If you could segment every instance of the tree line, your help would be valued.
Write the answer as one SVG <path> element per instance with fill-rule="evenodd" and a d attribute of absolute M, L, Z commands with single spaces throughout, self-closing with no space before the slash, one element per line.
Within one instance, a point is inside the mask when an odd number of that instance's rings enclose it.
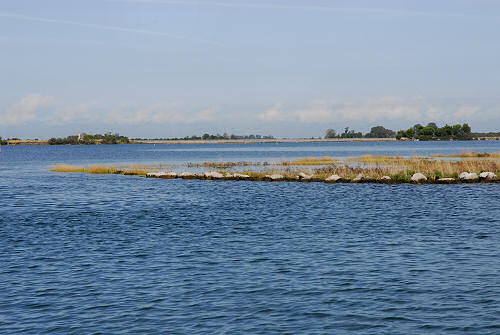
<path fill-rule="evenodd" d="M 471 132 L 471 128 L 467 123 L 461 124 L 463 125 L 458 124 L 451 126 L 446 124 L 444 127 L 438 127 L 436 123 L 430 122 L 425 126 L 417 124 L 405 130 L 399 130 L 397 133 L 382 126 L 376 126 L 371 128 L 370 132 L 363 134 L 361 132 L 357 132 L 346 127 L 343 132 L 338 134 L 334 129 L 328 129 L 324 137 L 328 139 L 339 138 L 395 138 L 399 140 L 409 139 L 418 140 L 471 140 L 477 135 Z"/>
<path fill-rule="evenodd" d="M 91 134 L 84 134 L 74 135 L 63 138 L 50 138 L 48 142 L 49 145 L 78 145 L 109 144 L 124 144 L 129 143 L 128 137 L 119 135 L 118 133 L 115 134 L 107 133 L 103 135 L 101 134 L 89 135 Z"/>
<path fill-rule="evenodd" d="M 350 130 L 349 127 L 345 127 L 343 132 L 338 134 L 334 129 L 328 129 L 324 137 L 325 139 L 342 138 L 392 138 L 396 136 L 396 134 L 393 130 L 387 129 L 382 126 L 376 126 L 371 128 L 370 132 L 363 135 L 361 132 L 357 132 L 354 130 Z"/>
<path fill-rule="evenodd" d="M 151 140 L 226 140 L 249 139 L 274 139 L 274 136 L 268 135 L 261 135 L 257 134 L 245 135 L 238 135 L 232 134 L 230 135 L 226 133 L 222 134 L 216 133 L 218 134 L 210 134 L 206 133 L 200 136 L 195 135 L 178 138 L 162 138 L 148 139 Z M 135 140 L 146 140 L 141 138 L 134 139 Z"/>
<path fill-rule="evenodd" d="M 470 140 L 474 138 L 471 132 L 471 128 L 466 122 L 462 125 L 458 124 L 451 126 L 446 124 L 446 125 L 442 127 L 438 127 L 433 121 L 425 126 L 417 124 L 410 128 L 406 130 L 401 130 L 397 132 L 396 137 L 398 139 L 407 139 L 430 140 Z"/>

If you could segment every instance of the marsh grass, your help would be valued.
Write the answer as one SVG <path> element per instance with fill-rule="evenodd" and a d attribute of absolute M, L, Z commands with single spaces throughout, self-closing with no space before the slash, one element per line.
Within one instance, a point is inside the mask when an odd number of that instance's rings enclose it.
<path fill-rule="evenodd" d="M 460 154 L 450 155 L 445 155 L 435 154 L 430 156 L 433 157 L 439 157 L 446 158 L 444 157 L 455 158 L 491 158 L 500 159 L 500 152 L 492 153 L 488 153 L 468 152 L 464 152 Z"/>
<path fill-rule="evenodd" d="M 57 164 L 59 165 L 54 165 L 50 167 L 50 171 L 57 172 L 79 173 L 89 173 L 89 172 L 88 168 L 83 167 L 79 166 L 75 166 L 66 164 Z"/>
<path fill-rule="evenodd" d="M 268 162 L 247 162 L 243 161 L 237 162 L 225 162 L 222 161 L 218 162 L 211 162 L 193 163 L 189 162 L 185 164 L 187 167 L 192 168 L 205 168 L 224 169 L 228 169 L 240 166 L 265 166 L 272 165 Z"/>
<path fill-rule="evenodd" d="M 498 174 L 500 167 L 500 160 L 496 159 L 491 160 L 477 159 L 466 159 L 454 161 L 448 160 L 439 160 L 432 157 L 413 157 L 407 158 L 399 156 L 379 156 L 368 155 L 359 157 L 349 158 L 347 162 L 358 162 L 368 175 L 372 174 L 378 176 L 381 172 L 390 176 L 395 175 L 399 176 L 404 175 L 408 176 L 416 172 L 422 173 L 428 177 L 434 179 L 451 177 L 455 178 L 463 171 L 479 173 L 485 171 L 490 171 Z M 490 155 L 489 157 L 495 157 Z"/>
<path fill-rule="evenodd" d="M 298 173 L 302 172 L 313 176 L 312 181 L 322 181 L 334 174 L 341 176 L 344 180 L 352 180 L 361 173 L 366 181 L 379 181 L 382 176 L 390 176 L 393 182 L 409 182 L 412 175 L 417 172 L 423 173 L 431 182 L 441 178 L 457 178 L 460 173 L 465 171 L 479 173 L 485 171 L 490 171 L 500 175 L 500 159 L 484 159 L 464 158 L 460 160 L 440 160 L 433 157 L 413 157 L 364 155 L 359 157 L 348 158 L 343 162 L 327 157 L 314 158 L 310 157 L 293 161 L 294 164 L 271 164 L 267 162 L 223 162 L 187 163 L 187 167 L 199 167 L 217 169 L 222 173 L 226 169 L 241 166 L 265 166 L 265 168 L 254 170 L 238 171 L 238 173 L 249 175 L 252 180 L 266 180 L 266 175 L 279 174 L 283 176 L 285 180 L 297 180 Z M 145 175 L 149 172 L 163 171 L 170 165 L 106 165 L 76 166 L 64 164 L 51 166 L 51 171 L 58 172 L 75 172 L 97 174 Z"/>
<path fill-rule="evenodd" d="M 221 161 L 217 162 L 207 162 L 195 163 L 189 162 L 184 165 L 190 168 L 203 168 L 224 169 L 228 169 L 236 167 L 251 166 L 264 167 L 273 166 L 313 166 L 330 165 L 337 164 L 340 162 L 338 159 L 334 159 L 330 157 L 324 156 L 326 157 L 309 157 L 299 158 L 292 161 L 285 160 L 274 162 L 261 161 L 257 161 L 251 162 L 247 161 L 231 162 L 233 161 L 225 162 Z"/>
<path fill-rule="evenodd" d="M 116 174 L 139 175 L 146 175 L 150 170 L 136 167 L 122 167 L 106 165 L 77 166 L 65 164 L 59 164 L 57 165 L 51 166 L 50 171 L 56 172 L 79 173 L 102 174 Z"/>
<path fill-rule="evenodd" d="M 324 157 L 309 157 L 299 158 L 292 161 L 283 161 L 276 163 L 276 165 L 289 166 L 310 166 L 331 165 L 338 164 L 340 160 L 326 156 L 322 156 Z"/>

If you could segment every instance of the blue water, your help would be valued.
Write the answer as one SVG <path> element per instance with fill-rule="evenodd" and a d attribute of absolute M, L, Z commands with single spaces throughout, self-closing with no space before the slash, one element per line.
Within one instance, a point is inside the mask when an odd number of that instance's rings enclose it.
<path fill-rule="evenodd" d="M 472 142 L 200 145 L 140 145 L 61 147 L 36 146 L 3 147 L 0 156 L 0 334 L 500 334 L 500 184 L 428 185 L 392 185 L 248 182 L 150 179 L 117 175 L 62 174 L 49 172 L 48 166 L 55 163 L 85 164 L 123 162 L 176 162 L 214 160 L 257 160 L 315 156 L 346 156 L 370 153 L 405 155 L 469 151 L 500 152 L 500 142 Z"/>

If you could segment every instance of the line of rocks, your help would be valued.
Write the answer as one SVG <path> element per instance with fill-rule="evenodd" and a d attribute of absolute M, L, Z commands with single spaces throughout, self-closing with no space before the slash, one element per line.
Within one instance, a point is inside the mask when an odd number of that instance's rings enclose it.
<path fill-rule="evenodd" d="M 301 172 L 296 177 L 287 177 L 280 174 L 276 174 L 266 175 L 262 177 L 256 177 L 245 174 L 235 173 L 229 173 L 223 174 L 219 172 L 214 171 L 202 173 L 183 172 L 179 174 L 175 172 L 151 172 L 146 174 L 146 178 L 179 179 L 191 179 L 214 180 L 237 180 L 260 181 L 289 181 L 312 182 L 339 183 L 382 183 L 393 184 L 405 182 L 398 180 L 394 180 L 389 176 L 383 176 L 379 179 L 371 178 L 360 174 L 353 179 L 347 179 L 335 174 L 330 176 L 325 179 L 315 177 Z M 416 173 L 412 175 L 410 181 L 417 184 L 430 183 L 448 184 L 461 183 L 488 182 L 498 182 L 498 178 L 496 174 L 492 172 L 483 172 L 479 174 L 472 172 L 462 172 L 457 179 L 453 178 L 444 178 L 430 179 L 421 173 Z"/>

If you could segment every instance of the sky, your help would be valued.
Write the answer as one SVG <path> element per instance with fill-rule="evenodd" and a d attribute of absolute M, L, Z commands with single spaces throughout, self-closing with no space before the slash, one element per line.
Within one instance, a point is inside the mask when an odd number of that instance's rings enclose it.
<path fill-rule="evenodd" d="M 366 133 L 373 126 L 382 125 L 395 130 L 430 122 L 441 124 L 469 123 L 474 131 L 500 131 L 500 1 L 492 0 L 388 1 L 290 0 L 1 0 L 0 5 L 0 137 L 43 138 L 67 136 L 81 132 L 93 133 L 116 132 L 134 138 L 182 137 L 206 133 L 256 134 L 295 138 L 323 136 L 328 127 L 340 131 L 346 127 Z"/>

